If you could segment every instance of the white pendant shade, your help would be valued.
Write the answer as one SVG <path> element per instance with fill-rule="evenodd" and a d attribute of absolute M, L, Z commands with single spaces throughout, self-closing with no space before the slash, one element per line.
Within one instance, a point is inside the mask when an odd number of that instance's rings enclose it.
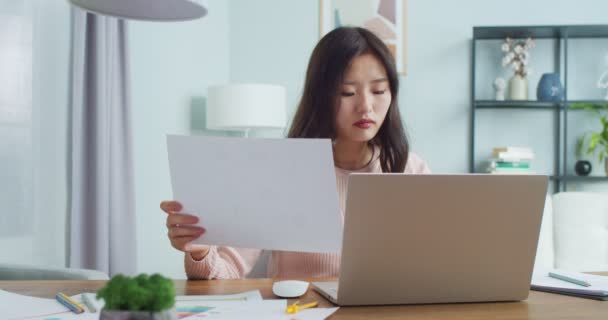
<path fill-rule="evenodd" d="M 203 17 L 207 14 L 207 9 L 201 4 L 202 0 L 69 0 L 72 4 L 90 12 L 127 19 L 145 20 L 154 21 L 170 21 L 191 20 Z"/>

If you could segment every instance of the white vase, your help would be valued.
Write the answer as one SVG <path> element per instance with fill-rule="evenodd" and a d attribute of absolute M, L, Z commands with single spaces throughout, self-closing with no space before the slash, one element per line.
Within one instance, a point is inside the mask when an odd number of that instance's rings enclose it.
<path fill-rule="evenodd" d="M 509 81 L 509 100 L 528 100 L 528 82 L 527 78 L 517 75 L 513 75 Z"/>

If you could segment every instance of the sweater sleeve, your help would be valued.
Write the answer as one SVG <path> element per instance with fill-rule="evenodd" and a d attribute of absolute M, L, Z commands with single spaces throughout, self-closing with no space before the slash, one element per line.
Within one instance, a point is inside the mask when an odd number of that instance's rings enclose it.
<path fill-rule="evenodd" d="M 251 271 L 258 259 L 262 250 L 256 249 L 249 249 L 218 246 L 211 246 L 209 252 L 206 257 L 199 261 L 194 260 L 189 253 L 185 253 L 185 269 L 187 278 L 191 280 L 204 279 L 234 279 L 243 278 Z"/>

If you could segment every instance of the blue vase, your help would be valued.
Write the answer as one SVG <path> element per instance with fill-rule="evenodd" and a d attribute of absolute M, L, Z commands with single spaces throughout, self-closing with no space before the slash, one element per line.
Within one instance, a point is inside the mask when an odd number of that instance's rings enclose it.
<path fill-rule="evenodd" d="M 546 73 L 542 75 L 537 88 L 537 99 L 540 101 L 558 101 L 563 99 L 563 87 L 561 83 L 559 74 L 555 73 Z"/>

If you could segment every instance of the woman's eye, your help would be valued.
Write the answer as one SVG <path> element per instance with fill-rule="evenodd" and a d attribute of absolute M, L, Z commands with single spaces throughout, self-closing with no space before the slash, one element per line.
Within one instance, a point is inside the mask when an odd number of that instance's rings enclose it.
<path fill-rule="evenodd" d="M 344 97 L 347 97 L 354 96 L 355 93 L 353 92 L 343 92 L 340 94 Z"/>
<path fill-rule="evenodd" d="M 386 91 L 386 89 L 382 90 L 379 90 L 373 91 L 374 94 L 379 95 L 384 94 Z"/>

